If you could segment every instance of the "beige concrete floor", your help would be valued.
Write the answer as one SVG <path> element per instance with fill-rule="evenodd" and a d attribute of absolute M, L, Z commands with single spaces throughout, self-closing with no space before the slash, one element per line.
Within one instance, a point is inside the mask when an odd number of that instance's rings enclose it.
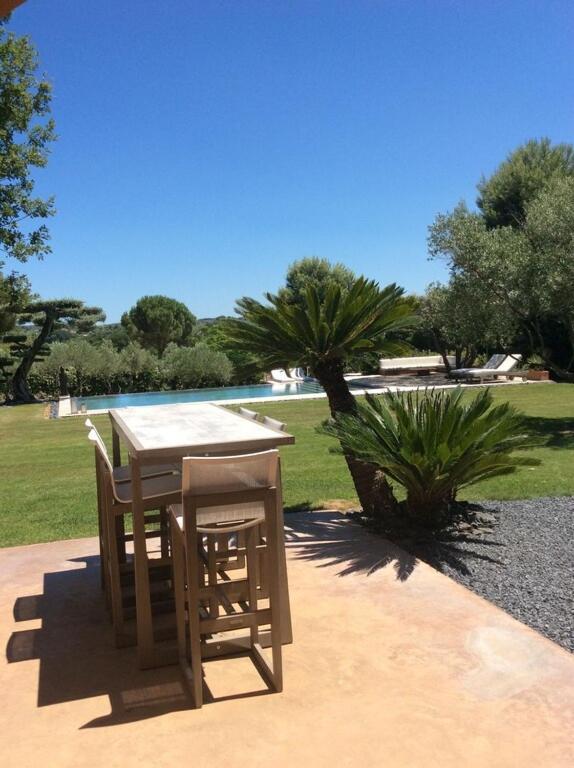
<path fill-rule="evenodd" d="M 191 710 L 176 667 L 142 672 L 136 668 L 134 649 L 114 650 L 99 588 L 95 540 L 87 539 L 0 550 L 0 634 L 7 652 L 0 666 L 0 766 L 75 766 L 277 766 L 372 766 L 441 768 L 574 766 L 574 657 L 459 585 L 334 513 L 288 515 L 289 572 L 295 641 L 284 652 L 285 691 L 270 695 L 247 659 L 214 661 L 204 666 L 211 699 L 201 710 Z"/>

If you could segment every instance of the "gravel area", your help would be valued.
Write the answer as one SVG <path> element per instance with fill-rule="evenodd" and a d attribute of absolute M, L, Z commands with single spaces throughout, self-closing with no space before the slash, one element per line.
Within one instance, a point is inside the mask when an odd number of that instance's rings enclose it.
<path fill-rule="evenodd" d="M 494 519 L 492 533 L 481 536 L 471 535 L 466 540 L 453 542 L 449 546 L 450 556 L 440 562 L 440 569 L 474 591 L 507 611 L 516 618 L 569 650 L 574 652 L 574 498 L 564 497 L 514 501 L 481 502 L 480 506 Z"/>

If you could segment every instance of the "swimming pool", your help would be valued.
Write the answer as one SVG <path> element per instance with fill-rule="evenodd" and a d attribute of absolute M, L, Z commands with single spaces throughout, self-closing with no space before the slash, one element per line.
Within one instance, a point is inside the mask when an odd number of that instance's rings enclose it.
<path fill-rule="evenodd" d="M 216 401 L 240 401 L 264 398 L 284 398 L 292 396 L 319 396 L 324 395 L 324 391 L 320 385 L 313 381 L 300 381 L 287 383 L 268 383 L 264 384 L 229 387 L 135 393 L 102 396 L 78 397 L 71 399 L 71 413 L 106 410 L 115 408 L 195 402 Z"/>

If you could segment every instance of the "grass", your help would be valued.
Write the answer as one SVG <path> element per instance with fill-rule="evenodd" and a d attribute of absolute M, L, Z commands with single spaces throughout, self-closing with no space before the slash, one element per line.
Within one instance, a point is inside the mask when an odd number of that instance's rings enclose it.
<path fill-rule="evenodd" d="M 86 431 L 81 418 L 49 420 L 44 417 L 45 406 L 24 406 L 15 408 L 0 408 L 0 547 L 95 535 L 96 530 L 93 452 L 86 438 Z M 574 473 L 572 469 L 574 442 L 574 385 L 543 384 L 532 386 L 507 386 L 492 389 L 495 400 L 507 399 L 526 414 L 529 428 L 542 439 L 543 444 L 531 450 L 543 463 L 538 467 L 522 469 L 513 476 L 488 480 L 468 489 L 465 497 L 473 500 L 524 498 L 544 496 L 574 495 Z M 257 410 L 286 422 L 297 443 L 282 450 L 285 504 L 289 508 L 345 505 L 356 501 L 353 487 L 343 458 L 329 453 L 332 440 L 315 432 L 315 428 L 328 414 L 325 400 L 264 403 Z M 98 416 L 93 420 L 107 441 L 111 441 L 108 416 Z"/>

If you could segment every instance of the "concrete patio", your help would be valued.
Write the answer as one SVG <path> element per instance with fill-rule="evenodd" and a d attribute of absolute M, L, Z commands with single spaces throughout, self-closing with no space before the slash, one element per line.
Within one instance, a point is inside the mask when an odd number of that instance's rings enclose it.
<path fill-rule="evenodd" d="M 542 766 L 552 768 L 574 765 L 574 657 L 433 569 L 370 534 L 336 512 L 297 513 L 287 517 L 290 586 L 295 642 L 284 648 L 285 691 L 270 695 L 248 659 L 213 661 L 205 666 L 210 697 L 202 710 L 190 710 L 176 666 L 142 672 L 137 669 L 134 649 L 115 650 L 99 586 L 95 539 L 74 540 L 0 550 L 0 631 L 6 652 L 0 671 L 2 694 L 0 764 L 5 768 L 35 766 L 208 766 L 248 763 L 253 766 L 370 766 L 483 768 Z"/>

